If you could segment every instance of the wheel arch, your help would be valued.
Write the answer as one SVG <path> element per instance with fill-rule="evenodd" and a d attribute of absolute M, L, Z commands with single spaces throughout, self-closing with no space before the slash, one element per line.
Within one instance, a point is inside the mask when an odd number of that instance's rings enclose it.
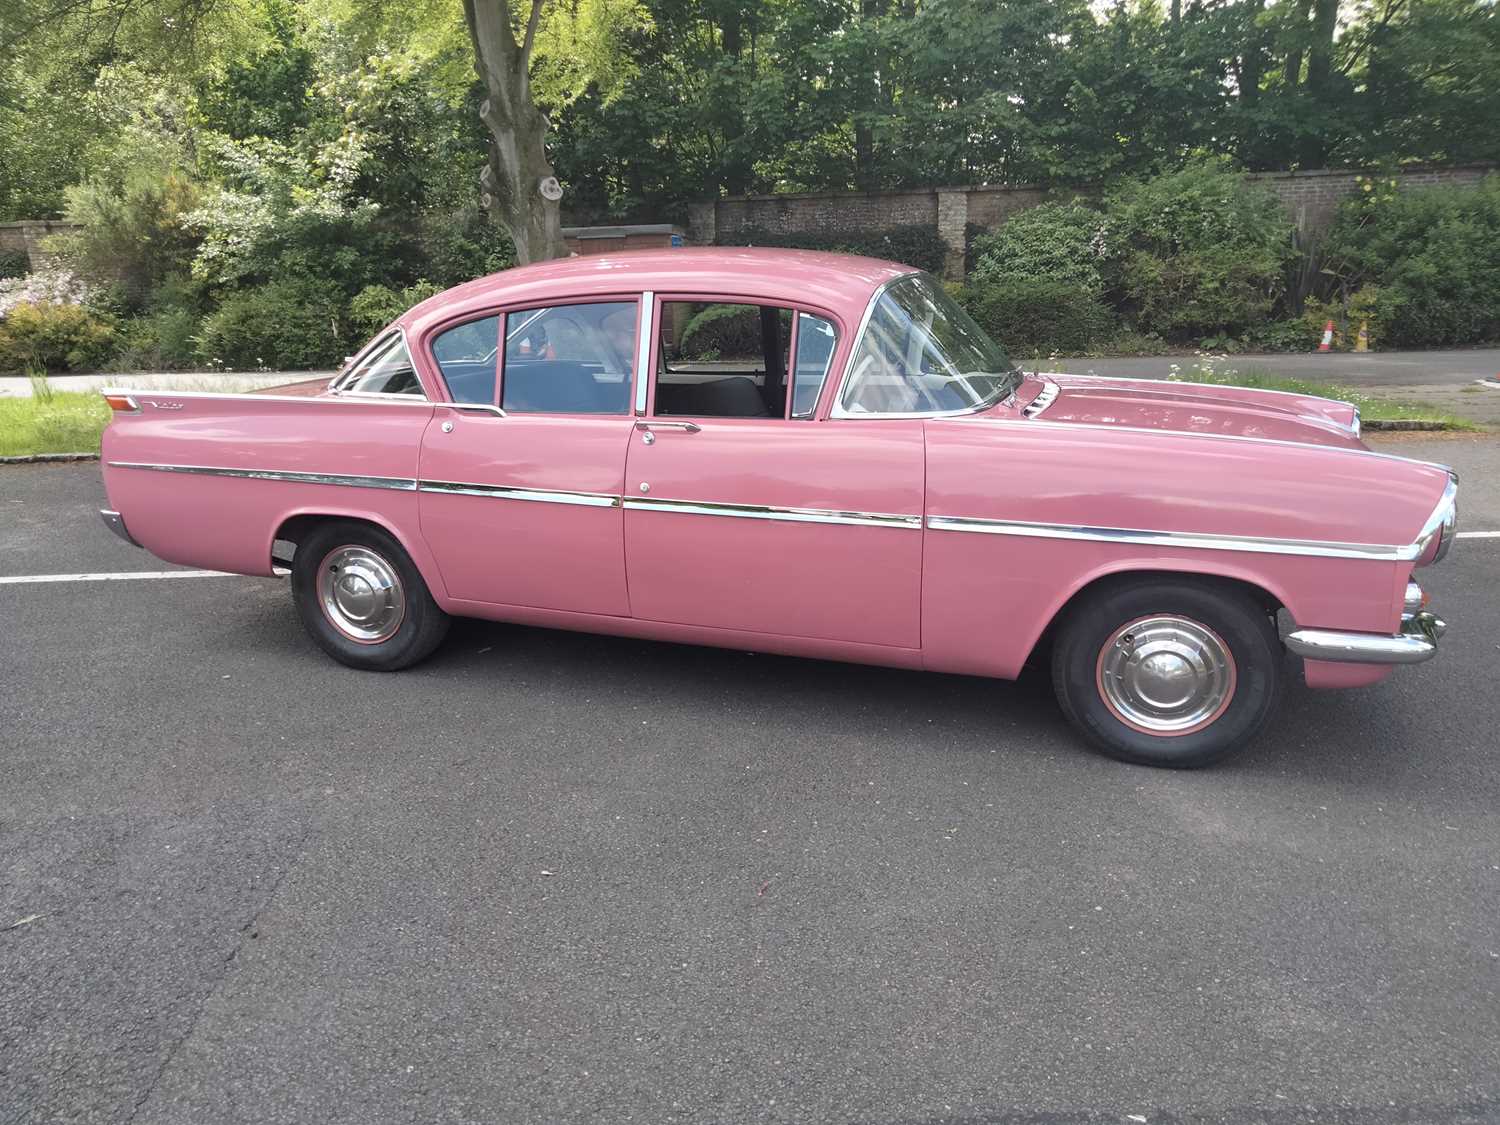
<path fill-rule="evenodd" d="M 290 566 L 296 547 L 312 528 L 331 521 L 339 521 L 361 523 L 380 530 L 394 538 L 410 558 L 434 597 L 440 604 L 446 600 L 446 591 L 441 582 L 440 572 L 421 539 L 405 533 L 390 520 L 374 512 L 335 505 L 320 505 L 296 509 L 283 515 L 266 544 L 264 557 L 270 558 L 273 568 Z M 283 544 L 292 547 L 289 552 Z"/>
<path fill-rule="evenodd" d="M 1152 560 L 1117 561 L 1084 573 L 1071 584 L 1060 588 L 1058 595 L 1040 617 L 1041 627 L 1031 639 L 1025 659 L 1029 663 L 1048 648 L 1058 626 L 1066 617 L 1070 609 L 1084 597 L 1103 587 L 1152 578 L 1181 582 L 1185 580 L 1210 585 L 1235 588 L 1252 596 L 1273 616 L 1281 609 L 1291 609 L 1286 593 L 1276 581 L 1238 566 L 1210 563 L 1206 564 L 1181 560 L 1158 559 Z"/>

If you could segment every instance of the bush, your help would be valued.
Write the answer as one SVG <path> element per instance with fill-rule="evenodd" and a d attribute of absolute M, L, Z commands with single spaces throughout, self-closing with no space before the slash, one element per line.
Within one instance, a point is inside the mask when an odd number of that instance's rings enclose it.
<path fill-rule="evenodd" d="M 340 295 L 304 281 L 287 281 L 233 293 L 204 321 L 198 345 L 198 354 L 207 364 L 241 370 L 267 367 L 292 369 L 334 366 L 344 356 L 351 342 Z"/>
<path fill-rule="evenodd" d="M 439 286 L 425 280 L 420 281 L 399 291 L 383 285 L 366 286 L 350 301 L 349 318 L 353 333 L 360 339 L 371 337 L 419 302 L 441 291 Z"/>
<path fill-rule="evenodd" d="M 29 255 L 24 251 L 2 251 L 0 255 L 0 280 L 24 277 L 30 272 Z"/>
<path fill-rule="evenodd" d="M 197 365 L 197 335 L 200 323 L 196 314 L 186 308 L 167 308 L 162 311 L 128 321 L 121 328 L 123 343 L 113 365 L 118 370 L 124 371 L 189 369 Z"/>
<path fill-rule="evenodd" d="M 198 188 L 181 173 L 147 164 L 130 170 L 122 184 L 100 177 L 67 189 L 68 219 L 81 225 L 78 231 L 52 239 L 57 249 L 77 272 L 96 283 L 114 288 L 123 311 L 134 312 L 144 307 L 151 291 L 171 273 L 187 267 L 198 239 L 187 227 L 186 215 L 198 204 Z"/>
<path fill-rule="evenodd" d="M 1365 180 L 1361 194 L 1342 205 L 1326 241 L 1330 260 L 1347 283 L 1370 287 L 1366 309 L 1383 346 L 1424 347 L 1486 342 L 1500 339 L 1500 175 L 1491 175 L 1476 187 L 1440 187 L 1398 193 L 1390 183 Z"/>
<path fill-rule="evenodd" d="M 920 224 L 869 231 L 850 230 L 810 233 L 782 233 L 751 227 L 719 235 L 715 243 L 722 246 L 764 246 L 847 253 L 897 261 L 940 276 L 944 271 L 948 247 L 934 227 Z"/>
<path fill-rule="evenodd" d="M 8 310 L 0 324 L 0 371 L 15 372 L 33 369 L 74 371 L 99 369 L 115 351 L 117 339 L 113 325 L 76 304 L 40 302 L 18 304 Z"/>
<path fill-rule="evenodd" d="M 1054 352 L 1085 353 L 1096 349 L 1111 337 L 1117 328 L 1112 313 L 1097 296 L 1091 295 L 1075 284 L 1043 278 L 975 283 L 956 290 L 958 299 L 972 317 L 1014 356 L 1044 356 Z"/>
<path fill-rule="evenodd" d="M 1102 236 L 1106 280 L 1126 311 L 1141 329 L 1179 337 L 1233 334 L 1265 320 L 1285 290 L 1285 266 L 1293 253 L 1293 228 L 1275 195 L 1214 163 L 1199 163 L 1170 174 L 1128 183 L 1107 198 L 1107 224 Z"/>
<path fill-rule="evenodd" d="M 1044 281 L 1070 284 L 1096 298 L 1105 287 L 1101 268 L 1101 234 L 1106 222 L 1105 214 L 1090 206 L 1077 202 L 1045 204 L 1017 213 L 998 228 L 974 239 L 975 264 L 970 281 L 981 284 Z"/>
<path fill-rule="evenodd" d="M 680 346 L 680 355 L 697 359 L 712 359 L 749 356 L 760 357 L 762 346 L 762 330 L 759 310 L 756 306 L 736 305 L 710 305 L 692 317 L 684 329 Z"/>

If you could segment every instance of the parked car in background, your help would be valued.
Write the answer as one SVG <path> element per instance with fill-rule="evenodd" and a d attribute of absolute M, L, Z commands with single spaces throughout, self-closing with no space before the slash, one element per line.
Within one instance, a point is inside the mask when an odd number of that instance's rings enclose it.
<path fill-rule="evenodd" d="M 1443 557 L 1454 537 L 1456 478 L 1445 467 L 1369 452 L 1349 403 L 1260 390 L 1020 372 L 929 276 L 886 261 L 789 251 L 708 248 L 569 259 L 507 271 L 432 297 L 398 319 L 318 393 L 229 395 L 113 389 L 102 460 L 113 530 L 170 562 L 260 576 L 289 569 L 297 612 L 321 648 L 356 669 L 402 669 L 433 652 L 453 615 L 1006 679 L 1046 652 L 1062 711 L 1095 746 L 1122 760 L 1168 766 L 1199 766 L 1247 744 L 1274 714 L 1291 649 L 1311 687 L 1363 686 L 1433 654 L 1443 629 L 1411 575 Z"/>

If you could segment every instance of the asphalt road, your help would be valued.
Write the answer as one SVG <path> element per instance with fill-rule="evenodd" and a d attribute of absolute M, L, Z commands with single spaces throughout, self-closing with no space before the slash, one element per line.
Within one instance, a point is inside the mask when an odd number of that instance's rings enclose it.
<path fill-rule="evenodd" d="M 1439 658 L 1362 692 L 1313 694 L 1294 681 L 1281 718 L 1249 753 L 1212 772 L 1170 773 L 1118 765 L 1079 748 L 1041 684 L 1019 685 L 466 623 L 430 663 L 400 675 L 359 674 L 330 663 L 300 632 L 281 581 L 228 578 L 0 585 L 0 1122 L 860 1122 L 965 1125 L 994 1122 L 1475 1122 L 1500 1120 L 1500 787 L 1496 767 L 1500 539 L 1468 539 L 1424 578 L 1452 625 Z M 99 527 L 96 466 L 0 468 L 0 575 L 163 569 Z M 1448 440 L 1385 446 L 1455 463 L 1465 472 L 1465 529 L 1500 529 L 1498 443 Z"/>

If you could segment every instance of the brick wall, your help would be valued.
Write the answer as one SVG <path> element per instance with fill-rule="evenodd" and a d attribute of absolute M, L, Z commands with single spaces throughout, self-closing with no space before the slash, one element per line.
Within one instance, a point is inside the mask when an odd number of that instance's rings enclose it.
<path fill-rule="evenodd" d="M 967 226 L 996 227 L 1015 213 L 1046 201 L 1054 195 L 1093 194 L 1089 187 L 1053 191 L 1036 185 L 998 186 L 983 185 L 880 192 L 794 194 L 734 197 L 689 205 L 688 238 L 696 244 L 710 244 L 723 235 L 753 227 L 779 234 L 881 229 L 905 225 L 933 225 L 948 244 L 947 273 L 950 278 L 962 279 Z M 1306 235 L 1327 227 L 1340 200 L 1356 190 L 1360 171 L 1315 170 L 1303 172 L 1267 172 L 1251 174 L 1250 179 L 1267 185 L 1281 200 L 1291 218 Z M 1394 173 L 1401 188 L 1451 184 L 1476 184 L 1493 169 L 1487 166 L 1446 168 L 1411 168 Z"/>
<path fill-rule="evenodd" d="M 0 223 L 0 252 L 10 253 L 19 252 L 26 253 L 33 271 L 40 269 L 54 257 L 41 244 L 49 235 L 66 233 L 76 229 L 76 225 L 65 221 L 26 220 L 17 222 Z"/>

